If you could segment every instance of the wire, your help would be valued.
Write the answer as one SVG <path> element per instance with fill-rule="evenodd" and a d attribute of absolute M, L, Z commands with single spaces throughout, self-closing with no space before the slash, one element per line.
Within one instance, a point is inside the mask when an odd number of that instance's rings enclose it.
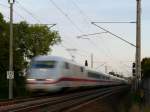
<path fill-rule="evenodd" d="M 29 11 L 24 7 L 17 1 L 16 0 L 17 5 L 18 3 L 22 10 L 23 10 L 27 13 L 33 17 L 31 18 L 33 18 L 41 24 L 41 21 L 36 17 L 38 16 L 36 16 L 32 13 Z"/>
<path fill-rule="evenodd" d="M 71 0 L 72 4 L 77 8 L 79 12 L 82 16 L 85 22 L 89 24 L 90 22 L 88 17 L 81 9 L 76 3 L 74 0 Z"/>
<path fill-rule="evenodd" d="M 68 15 L 68 14 L 65 13 L 53 0 L 49 0 L 49 2 L 51 2 L 59 12 L 63 14 L 68 20 L 68 22 L 69 20 L 71 24 L 81 33 L 82 33 L 82 31 L 72 20 Z"/>
<path fill-rule="evenodd" d="M 100 33 L 96 33 L 86 34 L 78 36 L 77 37 L 77 38 L 81 38 L 85 36 L 91 36 L 101 34 L 106 33 L 108 32 L 98 32 Z"/>
<path fill-rule="evenodd" d="M 116 22 L 110 21 L 107 21 L 103 22 L 93 22 L 96 23 L 137 23 L 133 21 L 129 22 L 125 21 Z"/>
<path fill-rule="evenodd" d="M 114 36 L 127 43 L 131 45 L 132 46 L 137 47 L 135 45 L 131 43 L 119 36 L 107 30 L 96 24 L 94 23 L 96 22 L 92 22 L 90 23 L 105 31 L 110 34 Z"/>
<path fill-rule="evenodd" d="M 98 69 L 106 64 L 107 63 L 104 63 L 95 68 L 96 69 Z"/>

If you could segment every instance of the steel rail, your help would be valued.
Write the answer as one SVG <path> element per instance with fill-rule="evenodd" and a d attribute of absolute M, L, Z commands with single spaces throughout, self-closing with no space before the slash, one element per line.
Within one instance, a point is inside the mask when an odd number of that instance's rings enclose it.
<path fill-rule="evenodd" d="M 18 111 L 30 109 L 29 110 L 32 108 L 35 108 L 43 106 L 43 105 L 52 104 L 54 105 L 55 104 L 63 102 L 73 98 L 77 98 L 80 97 L 80 96 L 85 94 L 85 92 L 83 92 L 79 94 L 78 93 L 74 93 L 72 96 L 72 94 L 68 96 L 64 96 L 56 97 L 51 98 L 51 97 L 46 99 L 42 99 L 38 100 L 25 102 L 17 104 L 10 105 L 1 107 L 0 110 L 6 111 L 11 110 L 11 111 L 13 110 L 15 112 L 16 110 L 16 112 Z M 91 92 L 89 91 L 87 92 L 92 93 L 92 90 Z"/>
<path fill-rule="evenodd" d="M 36 96 L 30 97 L 20 97 L 9 100 L 11 99 L 8 99 L 0 100 L 0 108 L 2 106 L 6 106 L 15 104 L 24 102 L 33 101 L 37 100 L 44 99 L 52 97 L 57 97 L 58 95 L 54 94 L 53 94 L 50 96 L 49 96 L 45 94 L 42 95 L 38 96 L 40 95 Z M 60 96 L 64 95 L 63 94 L 59 94 L 59 95 Z M 67 94 L 72 94 L 70 93 L 64 93 Z M 75 93 L 75 92 L 74 91 L 74 93 Z M 46 96 L 45 97 L 45 95 L 46 95 Z"/>
<path fill-rule="evenodd" d="M 84 102 L 90 100 L 99 96 L 100 96 L 113 92 L 111 91 L 116 91 L 116 90 L 124 87 L 111 87 L 107 88 L 94 90 L 85 91 L 76 93 L 69 94 L 61 96 L 55 97 L 52 98 L 52 97 L 49 98 L 32 101 L 24 102 L 17 104 L 16 104 L 5 106 L 0 107 L 0 111 L 6 112 L 10 111 L 13 112 L 18 112 L 22 111 L 23 112 L 30 111 L 34 110 L 38 108 L 39 109 L 44 107 L 48 107 L 51 109 L 48 111 L 53 112 L 63 110 L 64 110 L 75 105 L 77 105 L 81 103 L 82 102 Z"/>

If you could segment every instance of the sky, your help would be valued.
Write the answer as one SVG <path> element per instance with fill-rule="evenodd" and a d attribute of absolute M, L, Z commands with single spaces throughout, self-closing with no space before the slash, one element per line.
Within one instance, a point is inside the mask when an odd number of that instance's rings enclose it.
<path fill-rule="evenodd" d="M 93 55 L 94 63 L 94 68 L 103 72 L 107 71 L 108 72 L 113 71 L 124 75 L 125 76 L 131 76 L 132 67 L 132 63 L 135 59 L 135 47 L 132 46 L 107 33 L 103 33 L 100 32 L 105 32 L 97 27 L 91 24 L 91 22 L 132 22 L 136 21 L 136 0 L 37 0 L 16 0 L 14 4 L 14 23 L 22 21 L 26 21 L 32 24 L 57 24 L 50 29 L 58 31 L 62 39 L 62 43 L 54 46 L 51 48 L 53 49 L 50 55 L 55 55 L 67 58 L 71 60 L 73 55 L 75 61 L 83 65 L 85 60 L 88 60 L 90 66 L 91 53 Z M 150 40 L 149 36 L 150 22 L 150 14 L 149 16 L 150 8 L 150 0 L 142 0 L 142 33 L 141 38 L 142 48 L 141 52 L 142 58 L 146 57 L 150 57 L 150 43 L 149 45 Z M 100 26 L 123 38 L 132 43 L 135 44 L 136 38 L 136 27 L 135 23 L 96 23 Z M 0 12 L 3 14 L 6 21 L 9 21 L 9 5 L 7 0 L 0 0 Z M 88 36 L 83 36 L 81 35 L 94 34 L 92 33 L 102 33 L 100 34 Z M 83 38 L 78 38 L 79 35 Z"/>

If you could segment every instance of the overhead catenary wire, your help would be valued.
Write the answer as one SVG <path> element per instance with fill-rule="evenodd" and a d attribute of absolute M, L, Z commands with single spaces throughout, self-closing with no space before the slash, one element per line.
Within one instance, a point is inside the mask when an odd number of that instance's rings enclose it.
<path fill-rule="evenodd" d="M 35 14 L 34 14 L 28 10 L 22 5 L 20 5 L 22 4 L 18 1 L 15 2 L 20 6 L 20 8 L 30 15 L 30 17 L 31 15 L 33 19 L 34 18 L 38 23 L 42 24 L 41 20 L 37 18 L 39 17 L 35 16 Z M 18 6 L 18 8 L 19 8 L 19 7 Z"/>
<path fill-rule="evenodd" d="M 77 37 L 77 38 L 81 38 L 87 36 L 91 36 L 101 34 L 106 33 L 108 32 L 99 32 L 97 33 L 85 34 L 78 36 Z"/>
<path fill-rule="evenodd" d="M 83 32 L 74 22 L 68 15 L 68 14 L 65 13 L 53 0 L 49 0 L 49 2 L 51 2 L 60 13 L 64 15 L 71 24 L 81 33 Z"/>
<path fill-rule="evenodd" d="M 78 0 L 74 1 L 76 0 L 70 0 L 70 1 L 78 11 L 82 18 L 83 18 L 83 22 L 88 26 L 86 26 L 87 32 L 90 32 L 91 31 L 90 27 L 91 29 L 91 25 L 90 22 L 91 24 L 91 19 L 90 19 L 88 15 L 87 17 L 87 14 L 81 9 L 83 8 L 79 8 L 81 7 L 77 4 L 80 4 L 76 1 Z"/>

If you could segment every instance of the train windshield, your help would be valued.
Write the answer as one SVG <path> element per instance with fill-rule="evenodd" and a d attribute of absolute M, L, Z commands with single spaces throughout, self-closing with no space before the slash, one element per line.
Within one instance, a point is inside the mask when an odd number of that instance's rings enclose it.
<path fill-rule="evenodd" d="M 55 68 L 56 65 L 56 61 L 35 61 L 31 62 L 31 68 Z"/>

